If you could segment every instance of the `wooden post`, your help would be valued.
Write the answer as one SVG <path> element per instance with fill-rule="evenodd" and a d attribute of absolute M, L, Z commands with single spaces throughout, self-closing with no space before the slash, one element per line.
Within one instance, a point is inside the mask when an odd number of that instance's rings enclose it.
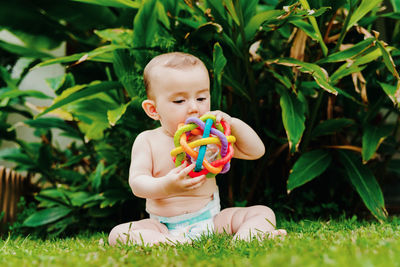
<path fill-rule="evenodd" d="M 7 224 L 14 222 L 16 219 L 18 204 L 21 196 L 26 194 L 30 186 L 29 176 L 26 177 L 8 168 L 0 167 L 0 213 L 4 214 L 3 218 L 0 221 L 0 233 L 6 230 Z"/>

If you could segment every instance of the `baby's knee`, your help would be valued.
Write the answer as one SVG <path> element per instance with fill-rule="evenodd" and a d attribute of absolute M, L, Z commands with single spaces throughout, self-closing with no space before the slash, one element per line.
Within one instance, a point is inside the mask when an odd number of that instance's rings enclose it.
<path fill-rule="evenodd" d="M 122 240 L 124 235 L 121 225 L 117 225 L 111 230 L 108 237 L 108 241 L 109 245 L 114 246 L 119 242 L 123 242 L 125 240 Z"/>
<path fill-rule="evenodd" d="M 249 207 L 250 208 L 252 213 L 254 214 L 266 216 L 266 218 L 275 220 L 275 215 L 272 209 L 266 206 L 262 205 L 258 205 Z"/>

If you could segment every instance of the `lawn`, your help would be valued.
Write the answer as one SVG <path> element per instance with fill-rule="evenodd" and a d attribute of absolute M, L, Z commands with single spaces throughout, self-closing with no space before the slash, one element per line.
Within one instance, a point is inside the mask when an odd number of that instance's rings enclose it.
<path fill-rule="evenodd" d="M 288 229 L 288 235 L 285 239 L 245 242 L 232 242 L 232 237 L 225 235 L 217 235 L 202 239 L 190 245 L 182 245 L 172 246 L 162 245 L 153 247 L 129 246 L 110 247 L 106 242 L 108 236 L 104 233 L 100 233 L 81 235 L 75 237 L 49 240 L 38 240 L 28 237 L 14 238 L 10 237 L 0 240 L 0 266 L 120 266 L 124 265 L 145 266 L 261 266 L 269 265 L 278 266 L 400 266 L 400 218 L 391 218 L 390 222 L 382 224 L 374 221 L 358 221 L 354 219 L 322 221 L 309 221 L 305 220 L 298 222 L 282 221 L 279 226 Z"/>

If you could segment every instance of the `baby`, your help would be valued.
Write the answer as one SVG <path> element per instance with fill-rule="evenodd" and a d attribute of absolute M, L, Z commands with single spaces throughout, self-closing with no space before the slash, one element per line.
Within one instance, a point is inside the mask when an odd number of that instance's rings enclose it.
<path fill-rule="evenodd" d="M 234 235 L 234 239 L 249 240 L 253 237 L 261 238 L 286 235 L 286 230 L 275 230 L 275 216 L 272 210 L 265 206 L 240 207 L 228 208 L 220 211 L 219 196 L 215 178 L 207 178 L 203 175 L 193 178 L 187 175 L 195 167 L 195 163 L 184 164 L 176 168 L 169 152 L 174 148 L 173 138 L 179 123 L 183 123 L 188 117 L 199 117 L 207 113 L 215 116 L 217 124 L 222 120 L 230 124 L 232 133 L 237 138 L 234 147 L 234 158 L 253 160 L 263 156 L 265 149 L 262 141 L 251 127 L 239 119 L 231 117 L 222 111 L 210 111 L 210 84 L 208 72 L 202 61 L 193 55 L 177 52 L 159 55 L 149 62 L 144 71 L 144 81 L 147 93 L 147 99 L 143 101 L 142 106 L 145 112 L 150 118 L 160 121 L 161 127 L 143 132 L 137 136 L 132 148 L 129 183 L 134 195 L 146 199 L 146 210 L 151 218 L 119 225 L 113 228 L 109 236 L 109 244 L 114 245 L 119 242 L 133 244 L 146 244 L 151 245 L 161 243 L 189 242 L 203 234 L 212 233 L 226 233 Z"/>

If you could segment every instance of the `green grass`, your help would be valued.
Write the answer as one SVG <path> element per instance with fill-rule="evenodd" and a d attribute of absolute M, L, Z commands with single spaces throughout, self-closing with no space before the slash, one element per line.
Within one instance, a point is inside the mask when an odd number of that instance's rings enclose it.
<path fill-rule="evenodd" d="M 146 266 L 240 266 L 322 266 L 400 266 L 400 218 L 392 218 L 390 222 L 382 224 L 375 222 L 361 222 L 354 220 L 349 220 L 281 222 L 280 227 L 288 229 L 288 236 L 283 240 L 270 240 L 246 242 L 232 242 L 232 238 L 227 235 L 217 235 L 205 238 L 190 245 L 180 245 L 174 246 L 162 245 L 153 247 L 129 246 L 110 247 L 106 242 L 108 234 L 100 233 L 89 235 L 81 235 L 71 238 L 47 240 L 36 240 L 29 237 L 21 238 L 7 238 L 0 241 L 0 266 L 119 266 L 123 265 Z"/>

